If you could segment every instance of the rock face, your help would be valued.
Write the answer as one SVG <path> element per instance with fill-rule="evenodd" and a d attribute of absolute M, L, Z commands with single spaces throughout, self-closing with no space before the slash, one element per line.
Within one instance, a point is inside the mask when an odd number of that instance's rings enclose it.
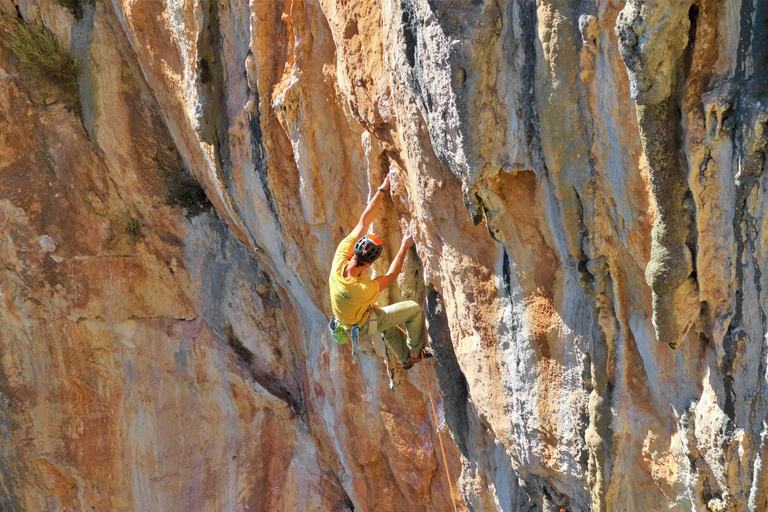
<path fill-rule="evenodd" d="M 270 0 L 96 1 L 0 0 L 2 17 L 45 26 L 78 61 L 81 110 L 64 107 L 27 71 L 8 46 L 0 46 L 0 502 L 1 510 L 324 511 L 525 511 L 768 510 L 768 295 L 768 178 L 764 174 L 768 137 L 768 5 L 758 0 L 438 0 Z M 380 304 L 412 298 L 424 304 L 435 360 L 413 371 L 389 370 L 381 340 L 364 340 L 357 362 L 328 335 L 327 275 L 335 247 L 350 230 L 386 172 L 393 183 L 373 228 L 388 244 L 373 272 L 385 272 L 406 225 L 417 239 L 399 282 L 381 296 Z M 436 432 L 426 385 L 435 399 L 442 433 Z"/>

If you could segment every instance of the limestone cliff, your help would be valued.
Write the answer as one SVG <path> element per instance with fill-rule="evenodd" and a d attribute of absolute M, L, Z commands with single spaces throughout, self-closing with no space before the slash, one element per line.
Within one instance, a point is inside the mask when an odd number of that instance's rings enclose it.
<path fill-rule="evenodd" d="M 0 509 L 12 511 L 401 511 L 531 511 L 768 511 L 768 295 L 768 177 L 764 173 L 768 136 L 768 3 L 752 0 L 0 0 L 0 303 Z M 388 172 L 394 185 L 373 227 L 387 245 L 375 272 L 385 271 L 407 225 L 417 239 L 398 284 L 382 295 L 381 304 L 409 298 L 424 303 L 435 360 L 426 365 L 442 431 L 435 432 L 423 369 L 388 371 L 382 341 L 364 339 L 356 364 L 348 346 L 336 346 L 325 327 L 330 311 L 326 278 L 335 246 L 354 225 L 368 198 Z M 7 39 L 16 25 L 40 31 L 75 64 L 74 103 L 55 88 L 57 77 L 35 72 Z M 440 453 L 438 435 L 446 444 L 448 469 Z"/>

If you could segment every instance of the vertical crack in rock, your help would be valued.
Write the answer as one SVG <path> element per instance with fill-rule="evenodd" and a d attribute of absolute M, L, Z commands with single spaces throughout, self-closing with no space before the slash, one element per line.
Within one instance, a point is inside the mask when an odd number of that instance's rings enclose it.
<path fill-rule="evenodd" d="M 574 187 L 574 192 L 577 208 L 575 213 L 578 219 L 578 230 L 576 235 L 577 239 L 576 244 L 578 251 L 576 256 L 577 270 L 580 276 L 582 286 L 585 288 L 593 284 L 593 275 L 588 271 L 587 264 L 589 259 L 586 253 L 585 241 L 588 240 L 588 232 L 584 217 L 584 205 L 578 192 Z M 591 169 L 593 173 L 595 169 Z"/>
<path fill-rule="evenodd" d="M 198 99 L 195 130 L 200 140 L 211 145 L 214 152 L 214 163 L 217 179 L 224 190 L 224 198 L 232 211 L 242 220 L 241 204 L 234 199 L 236 190 L 240 185 L 232 174 L 233 167 L 230 150 L 228 96 L 224 65 L 225 57 L 219 15 L 219 6 L 217 0 L 202 0 L 201 5 L 201 17 L 197 43 L 198 54 L 195 68 Z M 260 124 L 258 93 L 251 90 L 251 102 L 247 105 L 254 166 L 263 188 L 268 207 L 279 225 L 281 225 L 277 207 L 269 186 L 266 156 Z M 254 249 L 260 250 L 259 245 L 248 231 L 247 235 Z M 250 85 L 252 77 L 248 77 Z"/>
<path fill-rule="evenodd" d="M 611 469 L 611 456 L 613 448 L 611 422 L 612 416 L 611 405 L 615 368 L 615 339 L 620 329 L 614 308 L 613 280 L 605 257 L 602 256 L 585 263 L 586 270 L 592 277 L 592 288 L 588 292 L 594 302 L 593 324 L 589 348 L 592 390 L 590 394 L 588 407 L 589 425 L 584 436 L 588 452 L 587 482 L 591 490 L 593 510 L 597 512 L 608 512 L 606 500 Z"/>
<path fill-rule="evenodd" d="M 470 400 L 468 383 L 460 367 L 455 353 L 446 311 L 441 294 L 429 285 L 426 290 L 425 309 L 430 345 L 435 355 L 436 372 L 443 397 L 445 420 L 454 441 L 461 455 L 462 469 L 459 483 L 465 504 L 470 511 L 493 510 L 515 510 L 514 495 L 508 494 L 510 484 L 515 486 L 517 479 L 509 453 L 504 445 L 496 440 L 494 433 L 480 417 Z M 495 503 L 495 507 L 483 490 L 491 485 L 495 486 L 491 493 Z M 514 479 L 511 483 L 506 479 Z"/>
<path fill-rule="evenodd" d="M 746 0 L 740 3 L 740 32 L 737 53 L 735 79 L 741 81 L 749 75 L 748 68 L 749 61 L 748 57 L 751 50 L 753 35 L 753 25 L 754 1 Z"/>
<path fill-rule="evenodd" d="M 752 34 L 752 42 L 753 66 L 756 72 L 745 84 L 745 91 L 740 108 L 743 119 L 741 123 L 742 135 L 739 140 L 742 145 L 742 165 L 736 177 L 737 188 L 741 185 L 744 179 L 744 184 L 754 188 L 758 186 L 763 175 L 768 152 L 768 67 L 768 5 L 764 2 L 758 2 L 754 15 L 754 28 Z M 758 299 L 762 296 L 762 271 L 757 257 L 760 227 L 763 212 L 751 213 L 749 209 L 744 209 L 745 217 L 746 237 L 749 244 L 748 248 L 755 274 L 754 280 Z M 763 333 L 768 327 L 766 323 L 766 311 L 761 301 L 760 311 Z"/>
<path fill-rule="evenodd" d="M 761 237 L 762 212 L 756 212 L 762 193 L 761 183 L 768 146 L 768 94 L 763 67 L 768 51 L 764 29 L 768 8 L 763 5 L 754 6 L 751 2 L 742 2 L 737 66 L 733 78 L 719 81 L 702 98 L 706 115 L 707 158 L 723 158 L 722 149 L 718 155 L 718 141 L 722 139 L 731 145 L 738 159 L 738 169 L 734 182 L 733 214 L 730 220 L 733 237 L 733 256 L 731 316 L 727 318 L 727 329 L 717 350 L 718 362 L 723 382 L 723 409 L 726 419 L 720 431 L 726 466 L 741 465 L 732 447 L 738 441 L 739 450 L 756 453 L 755 463 L 749 470 L 751 487 L 745 503 L 742 493 L 729 496 L 751 510 L 763 510 L 765 504 L 763 456 L 765 451 L 765 380 L 760 378 L 750 396 L 743 395 L 745 383 L 737 382 L 737 376 L 745 370 L 744 354 L 755 353 L 753 346 L 759 342 L 759 363 L 756 369 L 758 375 L 764 376 L 766 315 L 762 302 Z M 759 440 L 752 438 L 737 441 L 744 430 L 755 432 L 762 427 Z M 727 492 L 734 493 L 740 482 L 729 476 Z M 759 313 L 759 322 L 753 318 Z"/>
<path fill-rule="evenodd" d="M 707 464 L 697 445 L 695 420 L 696 420 L 695 410 L 697 403 L 693 402 L 683 413 L 678 420 L 678 431 L 683 452 L 688 461 L 689 467 L 686 473 L 686 486 L 688 490 L 688 498 L 693 505 L 695 510 L 707 510 L 707 503 L 714 497 L 708 481 L 708 473 Z"/>
<path fill-rule="evenodd" d="M 525 145 L 532 148 L 533 158 L 538 162 L 543 161 L 543 153 L 540 129 L 541 124 L 539 118 L 537 98 L 535 93 L 536 73 L 536 2 L 526 1 L 514 6 L 518 14 L 520 31 L 518 45 L 522 49 L 523 57 L 523 66 L 519 75 L 522 82 L 520 89 L 520 99 L 516 105 L 521 111 L 521 119 L 524 129 L 525 139 Z M 537 174 L 544 174 L 543 165 L 537 165 Z"/>
<path fill-rule="evenodd" d="M 742 37 L 747 31 L 751 31 L 752 66 L 755 72 L 745 85 L 740 104 L 740 114 L 741 142 L 739 172 L 736 177 L 737 199 L 741 203 L 741 186 L 745 185 L 757 193 L 749 192 L 747 197 L 762 196 L 765 192 L 762 184 L 768 152 L 768 63 L 768 5 L 757 1 L 754 13 L 746 18 L 742 9 Z M 751 399 L 745 400 L 753 433 L 760 428 L 759 443 L 751 442 L 756 454 L 752 469 L 751 486 L 747 500 L 750 511 L 768 509 L 768 472 L 765 468 L 768 449 L 766 445 L 768 412 L 766 408 L 766 390 L 768 386 L 764 377 L 766 370 L 765 364 L 768 347 L 765 342 L 765 333 L 768 328 L 762 294 L 762 279 L 761 260 L 764 256 L 761 228 L 764 224 L 763 219 L 764 211 L 757 211 L 749 199 L 743 205 L 743 233 L 736 231 L 737 242 L 745 242 L 744 247 L 740 246 L 736 264 L 743 265 L 742 257 L 751 257 L 751 269 L 754 273 L 754 286 L 760 317 L 759 332 L 760 336 L 750 343 L 760 343 L 760 355 L 757 373 L 760 377 L 758 388 Z M 737 216 L 742 205 L 737 203 Z M 740 291 L 744 292 L 741 279 Z M 740 315 L 745 314 L 741 305 Z"/>
<path fill-rule="evenodd" d="M 511 282 L 511 268 L 509 255 L 505 247 L 503 252 L 502 269 L 502 282 L 504 290 L 506 296 L 511 296 L 512 285 Z"/>
<path fill-rule="evenodd" d="M 765 76 L 768 65 L 768 3 L 759 0 L 756 4 L 754 16 L 754 23 L 756 28 L 752 32 L 752 53 L 753 67 L 757 75 Z"/>
<path fill-rule="evenodd" d="M 224 76 L 223 59 L 218 4 L 215 0 L 203 0 L 201 4 L 201 26 L 198 34 L 197 45 L 198 54 L 195 68 L 198 98 L 196 117 L 196 131 L 200 140 L 213 146 L 216 156 L 217 172 L 227 188 L 230 181 L 231 160 L 229 153 L 229 136 L 228 132 L 229 120 L 227 108 L 227 94 Z"/>
<path fill-rule="evenodd" d="M 694 205 L 689 199 L 688 166 L 682 147 L 681 87 L 684 83 L 693 45 L 698 8 L 686 0 L 676 0 L 665 5 L 638 0 L 630 0 L 619 14 L 615 28 L 621 55 L 628 69 L 632 97 L 636 102 L 638 123 L 643 149 L 647 160 L 651 193 L 658 209 L 652 232 L 651 258 L 646 269 L 646 279 L 653 292 L 653 323 L 658 340 L 676 348 L 693 324 L 700 309 L 690 304 L 699 299 L 693 264 L 694 256 L 690 248 L 691 228 L 695 218 Z"/>
<path fill-rule="evenodd" d="M 741 146 L 739 171 L 736 177 L 736 200 L 733 227 L 737 247 L 735 261 L 736 298 L 733 319 L 723 341 L 724 354 L 721 361 L 726 395 L 724 410 L 732 422 L 735 418 L 735 406 L 736 394 L 733 380 L 734 362 L 748 338 L 742 326 L 744 314 L 745 276 L 746 257 L 752 259 L 750 270 L 755 273 L 754 280 L 758 298 L 761 292 L 761 276 L 759 263 L 755 260 L 758 225 L 758 220 L 749 211 L 748 203 L 763 174 L 766 152 L 768 148 L 768 105 L 764 105 L 750 94 L 750 84 L 746 86 L 747 92 L 741 96 L 739 120 Z M 766 324 L 765 311 L 760 306 L 761 322 L 764 329 Z"/>
<path fill-rule="evenodd" d="M 261 112 L 258 88 L 258 71 L 255 58 L 250 51 L 246 60 L 246 73 L 250 97 L 246 105 L 251 146 L 252 162 L 263 191 L 267 207 L 282 231 L 283 226 L 279 211 L 271 186 L 261 123 Z"/>
<path fill-rule="evenodd" d="M 438 379 L 443 396 L 446 422 L 462 455 L 468 458 L 469 454 L 468 448 L 469 422 L 467 410 L 467 402 L 469 397 L 467 381 L 459 366 L 454 349 L 446 311 L 439 292 L 429 288 L 426 293 L 426 304 L 425 313 L 428 325 L 428 333 L 431 347 L 434 351 L 437 369 Z"/>
<path fill-rule="evenodd" d="M 448 42 L 449 64 L 452 76 L 451 88 L 460 124 L 453 125 L 448 111 L 442 106 L 442 119 L 430 119 L 430 135 L 438 155 L 447 154 L 447 158 L 440 158 L 463 182 L 464 202 L 476 224 L 481 222 L 484 210 L 482 194 L 483 181 L 491 178 L 501 171 L 512 173 L 522 170 L 533 170 L 540 179 L 547 175 L 541 139 L 536 86 L 537 50 L 537 5 L 534 1 L 480 2 L 473 0 L 456 0 L 451 2 L 430 2 L 432 15 L 425 20 L 426 25 L 438 23 Z M 458 134 L 463 153 L 454 156 L 447 141 L 452 134 Z M 441 136 L 433 134 L 438 128 L 447 133 Z M 427 66 L 420 62 L 417 49 L 416 65 Z M 466 158 L 466 170 L 459 166 Z"/>
<path fill-rule="evenodd" d="M 425 88 L 425 70 L 423 69 L 422 56 L 417 54 L 418 46 L 418 36 L 420 29 L 421 20 L 417 16 L 416 9 L 411 0 L 400 0 L 401 20 L 402 31 L 404 46 L 403 50 L 408 64 L 411 68 L 410 77 L 410 81 L 415 93 L 414 96 L 421 104 L 422 109 L 425 113 L 427 118 L 429 112 L 433 109 L 433 102 L 429 90 Z M 446 166 L 450 168 L 450 162 L 441 159 Z M 440 157 L 439 151 L 437 156 Z"/>
<path fill-rule="evenodd" d="M 416 29 L 415 25 L 416 21 L 415 14 L 411 5 L 407 0 L 401 0 L 400 4 L 401 12 L 401 19 L 403 30 L 403 35 L 405 46 L 405 55 L 409 65 L 412 68 L 416 66 L 416 48 L 417 44 Z"/>

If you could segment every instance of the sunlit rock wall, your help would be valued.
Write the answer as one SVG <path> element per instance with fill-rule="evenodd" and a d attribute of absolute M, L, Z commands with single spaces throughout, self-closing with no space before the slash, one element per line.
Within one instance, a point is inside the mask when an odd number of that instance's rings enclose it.
<path fill-rule="evenodd" d="M 0 323 L 0 504 L 7 510 L 350 510 L 501 511 L 767 510 L 768 406 L 765 297 L 768 198 L 763 173 L 768 142 L 768 5 L 758 0 L 345 0 L 94 0 L 73 13 L 51 1 L 0 0 L 3 14 L 46 25 L 79 60 L 82 118 L 49 99 L 6 51 L 0 49 Z M 443 462 L 422 368 L 389 371 L 382 341 L 365 339 L 357 362 L 327 334 L 327 274 L 335 246 L 353 227 L 368 198 L 389 171 L 393 188 L 373 227 L 388 245 L 374 272 L 384 272 L 406 226 L 416 235 L 399 283 L 382 295 L 380 304 L 409 298 L 424 303 L 435 360 L 426 364 L 449 465 Z M 202 213 L 182 210 L 164 199 L 169 166 L 199 179 L 213 207 Z"/>

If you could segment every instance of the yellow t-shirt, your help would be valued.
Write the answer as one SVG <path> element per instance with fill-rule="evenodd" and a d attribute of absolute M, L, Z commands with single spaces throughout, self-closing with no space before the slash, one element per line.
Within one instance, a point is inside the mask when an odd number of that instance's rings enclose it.
<path fill-rule="evenodd" d="M 353 255 L 354 245 L 356 241 L 354 236 L 349 235 L 340 243 L 334 256 L 329 281 L 331 301 L 334 314 L 345 327 L 349 327 L 355 324 L 361 325 L 367 318 L 367 310 L 371 304 L 375 303 L 379 294 L 379 286 L 377 282 L 370 279 L 364 272 L 358 277 L 344 277 L 343 272 L 345 267 Z"/>

